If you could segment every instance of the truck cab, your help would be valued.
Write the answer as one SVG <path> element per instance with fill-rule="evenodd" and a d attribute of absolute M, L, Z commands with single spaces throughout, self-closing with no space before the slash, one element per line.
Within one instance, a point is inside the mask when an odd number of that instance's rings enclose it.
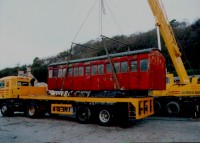
<path fill-rule="evenodd" d="M 27 87 L 30 86 L 30 81 L 31 79 L 26 77 L 10 76 L 9 77 L 5 77 L 0 79 L 0 99 L 4 99 L 17 98 L 19 97 L 20 87 L 25 87 L 23 86 Z"/>

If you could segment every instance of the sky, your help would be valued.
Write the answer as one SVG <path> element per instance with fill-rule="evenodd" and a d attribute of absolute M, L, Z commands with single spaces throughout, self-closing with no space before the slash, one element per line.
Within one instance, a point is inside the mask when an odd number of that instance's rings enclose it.
<path fill-rule="evenodd" d="M 104 0 L 105 13 L 102 17 L 102 27 L 100 20 L 100 0 L 25 0 L 0 0 L 0 70 L 9 67 L 14 67 L 18 65 L 32 64 L 34 58 L 36 57 L 43 58 L 53 56 L 63 51 L 67 50 L 71 47 L 71 43 L 73 42 L 82 44 L 90 40 L 94 40 L 100 38 L 100 34 L 110 37 L 123 34 L 124 35 L 136 34 L 140 32 L 145 32 L 154 28 L 155 26 L 155 21 L 147 0 Z M 175 19 L 178 21 L 188 21 L 186 22 L 191 23 L 200 18 L 200 0 L 162 0 L 169 20 Z M 78 34 L 78 32 L 83 22 L 84 24 Z M 91 11 L 89 15 L 88 14 L 91 8 Z"/>

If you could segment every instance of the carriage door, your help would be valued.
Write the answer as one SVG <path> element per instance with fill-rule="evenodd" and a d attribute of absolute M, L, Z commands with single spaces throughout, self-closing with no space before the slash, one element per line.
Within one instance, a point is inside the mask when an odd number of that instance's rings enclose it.
<path fill-rule="evenodd" d="M 129 79 L 129 88 L 132 89 L 138 89 L 139 85 L 139 77 L 138 68 L 139 70 L 138 65 L 138 61 L 136 57 L 134 60 L 133 58 L 130 62 L 130 66 Z"/>
<path fill-rule="evenodd" d="M 64 66 L 60 66 L 58 69 L 58 74 L 57 83 L 57 87 L 60 91 L 63 87 L 64 89 L 64 82 L 66 74 L 66 68 Z"/>
<path fill-rule="evenodd" d="M 130 88 L 129 79 L 128 74 L 129 76 L 128 69 L 128 61 L 124 61 L 122 62 L 121 63 L 121 71 L 119 81 L 121 84 L 120 83 L 120 88 L 125 89 L 129 89 Z"/>
<path fill-rule="evenodd" d="M 58 89 L 57 85 L 58 71 L 57 67 L 49 67 L 48 74 L 48 89 L 51 90 L 57 90 Z"/>
<path fill-rule="evenodd" d="M 149 82 L 148 71 L 149 67 L 148 63 L 148 59 L 140 59 L 140 63 L 138 64 L 140 64 L 139 71 L 140 69 L 139 76 L 139 88 L 141 89 L 145 89 L 149 88 L 148 85 L 149 87 Z"/>

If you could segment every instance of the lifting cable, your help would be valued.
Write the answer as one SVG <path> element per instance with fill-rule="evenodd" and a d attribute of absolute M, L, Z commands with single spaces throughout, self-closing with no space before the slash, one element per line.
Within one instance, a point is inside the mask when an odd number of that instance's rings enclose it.
<path fill-rule="evenodd" d="M 121 28 L 118 23 L 116 18 L 111 9 L 106 1 L 105 2 L 105 3 L 113 19 L 113 20 L 117 27 L 124 39 L 124 41 L 126 41 L 127 43 L 127 41 L 123 33 Z M 129 44 L 125 44 L 128 46 L 128 51 L 130 51 L 130 49 Z M 101 34 L 102 36 L 102 33 Z"/>
<path fill-rule="evenodd" d="M 78 36 L 83 27 L 89 16 L 95 5 L 97 1 L 97 0 L 93 3 L 93 4 L 88 13 L 87 14 L 87 15 L 80 27 L 76 35 L 75 34 L 75 38 L 74 38 L 72 43 L 71 46 L 69 53 L 69 55 L 67 61 L 66 70 L 65 74 L 63 78 L 64 78 L 62 84 L 62 91 L 64 89 L 64 85 L 66 78 L 66 76 L 68 72 L 69 64 L 70 59 L 71 61 L 72 55 L 72 51 L 74 42 Z M 63 93 L 64 95 L 64 92 Z"/>
<path fill-rule="evenodd" d="M 125 41 L 127 41 L 125 37 L 122 33 L 122 31 L 112 11 L 107 2 L 103 0 L 99 0 L 99 21 L 100 33 L 100 37 L 103 33 L 103 14 L 106 15 L 106 13 L 105 6 L 107 7 L 116 25 L 119 30 Z M 75 34 L 75 38 L 74 38 L 72 43 L 76 44 L 74 42 L 78 36 L 84 26 L 84 25 L 86 22 L 93 9 L 94 8 L 96 3 L 97 3 L 97 0 L 95 0 L 88 12 L 85 19 L 84 20 L 79 29 L 76 35 Z M 128 44 L 124 44 L 127 45 L 128 49 L 129 52 L 130 50 L 130 45 Z M 106 5 L 104 5 L 104 1 L 105 3 Z M 78 45 L 77 43 L 76 45 Z"/>
<path fill-rule="evenodd" d="M 66 78 L 66 76 L 68 73 L 69 66 L 69 62 L 72 56 L 71 52 L 72 53 L 73 44 L 72 43 L 70 50 L 68 54 L 69 54 L 68 57 L 66 66 L 66 70 L 65 74 L 63 78 L 64 78 L 62 82 L 62 89 L 61 90 L 63 91 L 65 82 Z M 63 92 L 63 96 L 64 96 L 64 92 Z"/>
<path fill-rule="evenodd" d="M 109 61 L 110 66 L 111 64 L 111 68 L 114 78 L 114 79 L 116 83 L 117 89 L 120 90 L 120 88 L 118 80 L 116 75 L 116 71 L 114 67 L 111 59 L 109 55 L 107 47 L 103 36 L 102 39 L 106 53 L 107 57 Z"/>
<path fill-rule="evenodd" d="M 103 25 L 102 27 L 103 23 L 102 18 L 103 20 L 102 14 L 106 15 L 104 14 L 106 14 L 105 9 L 104 3 L 103 0 L 100 0 L 100 21 L 101 35 L 102 40 L 104 48 L 106 52 L 107 58 L 109 62 L 109 63 L 111 66 L 111 68 L 114 79 L 115 82 L 118 90 L 120 90 L 120 86 L 116 75 L 116 71 L 114 67 L 108 51 L 108 49 L 105 42 L 104 38 L 108 38 L 110 40 L 111 38 L 106 37 L 102 35 L 103 31 Z"/>
<path fill-rule="evenodd" d="M 93 48 L 88 46 L 76 43 L 72 43 L 72 44 L 82 47 L 89 48 L 86 50 L 91 50 L 100 51 L 96 48 Z"/>
<path fill-rule="evenodd" d="M 129 45 L 125 43 L 115 39 L 107 37 L 103 35 L 100 36 L 102 37 L 110 40 L 124 45 L 129 46 Z"/>
<path fill-rule="evenodd" d="M 74 42 L 78 36 L 83 27 L 89 16 L 95 5 L 97 1 L 97 0 L 93 3 L 93 4 L 88 13 L 85 19 L 81 25 L 76 35 L 75 36 L 74 40 L 72 41 Z"/>
<path fill-rule="evenodd" d="M 178 44 L 182 52 L 182 53 L 186 60 L 186 62 L 191 70 L 191 71 L 193 74 L 194 75 L 195 75 L 194 71 L 185 53 L 184 51 L 183 53 L 183 49 L 181 45 L 177 39 L 177 45 Z M 174 38 L 178 39 L 176 37 Z"/>
<path fill-rule="evenodd" d="M 102 41 L 104 45 L 104 48 L 106 52 L 107 57 L 111 66 L 114 79 L 116 83 L 117 89 L 121 90 L 120 89 L 119 83 L 116 75 L 116 71 L 114 67 L 113 66 L 111 59 L 109 55 L 107 47 L 104 39 L 106 38 L 125 45 L 128 45 L 128 51 L 130 51 L 129 45 L 124 43 L 117 40 L 112 39 L 105 36 L 102 36 L 103 30 L 103 14 L 106 15 L 105 7 L 104 2 L 104 0 L 99 0 L 99 6 L 100 4 L 99 11 L 99 24 L 100 30 Z M 75 43 L 74 42 L 78 36 L 87 20 L 93 9 L 97 1 L 98 0 L 95 0 L 95 1 L 87 14 L 86 18 L 85 18 L 73 40 L 69 53 L 69 55 L 67 61 L 66 70 L 62 84 L 62 90 L 64 89 L 64 85 L 67 73 L 68 73 L 69 63 L 70 65 L 69 61 L 71 60 L 72 56 L 73 45 L 75 45 L 83 47 L 88 47 L 86 48 L 93 50 L 97 50 L 98 52 L 98 49 L 83 45 Z M 126 40 L 118 23 L 115 17 L 107 3 L 106 2 L 106 6 L 108 7 L 109 12 L 110 12 L 113 19 L 125 41 L 127 41 Z"/>
<path fill-rule="evenodd" d="M 106 15 L 105 6 L 104 5 L 104 1 L 103 0 L 99 0 L 99 24 L 100 34 L 98 35 L 102 35 L 103 31 L 103 14 Z"/>

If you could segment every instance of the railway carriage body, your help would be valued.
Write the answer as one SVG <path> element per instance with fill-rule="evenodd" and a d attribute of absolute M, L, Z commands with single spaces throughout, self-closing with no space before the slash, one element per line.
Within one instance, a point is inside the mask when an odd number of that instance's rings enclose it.
<path fill-rule="evenodd" d="M 107 56 L 102 56 L 91 58 L 72 60 L 64 62 L 56 63 L 49 65 L 48 70 L 48 89 L 57 91 L 61 90 L 68 91 L 100 91 L 119 90 L 116 84 L 118 81 L 120 90 L 148 90 L 153 89 L 158 90 L 165 89 L 166 84 L 165 83 L 165 60 L 163 56 L 158 49 L 146 49 L 144 50 L 133 51 L 114 54 L 109 55 L 115 71 L 117 79 L 117 81 L 115 79 L 112 70 L 112 68 Z"/>

